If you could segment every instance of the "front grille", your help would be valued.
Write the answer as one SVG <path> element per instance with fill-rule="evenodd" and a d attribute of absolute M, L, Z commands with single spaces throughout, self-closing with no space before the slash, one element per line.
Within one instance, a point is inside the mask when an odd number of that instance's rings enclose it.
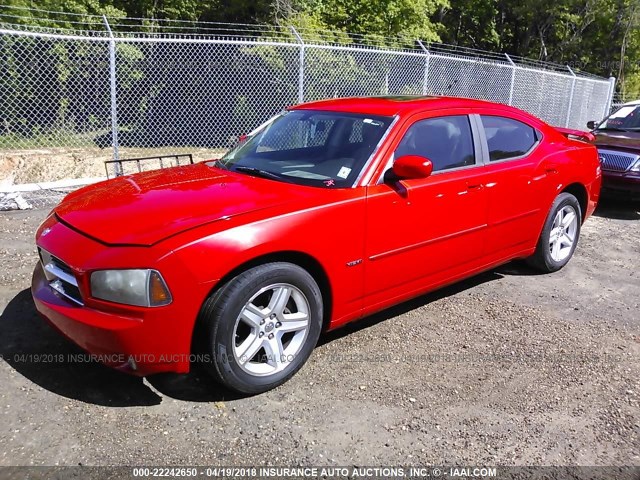
<path fill-rule="evenodd" d="M 631 168 L 636 161 L 640 158 L 640 155 L 623 152 L 599 149 L 598 153 L 600 157 L 603 170 L 606 170 L 618 172 L 624 172 Z"/>
<path fill-rule="evenodd" d="M 45 274 L 51 288 L 62 296 L 76 304 L 80 305 L 84 305 L 77 281 L 72 269 L 64 262 L 60 259 L 52 255 L 44 249 L 39 248 L 39 253 Z"/>

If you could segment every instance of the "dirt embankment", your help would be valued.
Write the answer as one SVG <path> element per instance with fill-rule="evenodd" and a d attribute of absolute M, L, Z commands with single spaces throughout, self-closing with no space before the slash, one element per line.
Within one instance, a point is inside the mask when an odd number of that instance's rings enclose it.
<path fill-rule="evenodd" d="M 0 186 L 5 185 L 47 182 L 65 179 L 75 179 L 89 177 L 100 177 L 106 175 L 104 162 L 113 159 L 113 150 L 96 148 L 49 148 L 10 150 L 0 150 Z M 186 154 L 192 154 L 195 162 L 220 157 L 224 151 L 212 149 L 179 148 L 162 150 L 137 148 L 127 148 L 120 151 L 120 158 L 141 158 L 161 155 Z M 154 160 L 142 161 L 142 169 L 160 168 L 159 162 Z M 133 173 L 138 165 L 126 163 L 124 168 L 126 173 Z M 174 159 L 165 159 L 164 165 L 176 164 Z M 181 158 L 179 163 L 185 163 L 187 158 Z"/>

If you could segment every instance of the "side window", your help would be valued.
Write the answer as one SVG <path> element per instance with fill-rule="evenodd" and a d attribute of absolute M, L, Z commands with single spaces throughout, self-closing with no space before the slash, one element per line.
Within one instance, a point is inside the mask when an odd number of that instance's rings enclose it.
<path fill-rule="evenodd" d="M 465 115 L 425 119 L 417 122 L 410 127 L 395 152 L 395 158 L 406 155 L 418 155 L 430 159 L 433 164 L 433 171 L 439 171 L 473 165 L 475 164 L 474 146 L 469 118 Z"/>
<path fill-rule="evenodd" d="M 487 140 L 490 157 L 490 161 L 494 161 L 520 157 L 528 153 L 538 141 L 538 136 L 536 130 L 530 126 L 517 120 L 495 116 L 483 116 L 481 118 Z"/>

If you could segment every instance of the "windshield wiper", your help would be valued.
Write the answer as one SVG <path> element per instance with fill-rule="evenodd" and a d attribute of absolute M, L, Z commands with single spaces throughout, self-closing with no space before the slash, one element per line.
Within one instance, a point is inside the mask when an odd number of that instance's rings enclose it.
<path fill-rule="evenodd" d="M 241 166 L 235 166 L 234 171 L 240 172 L 247 173 L 254 176 L 259 177 L 281 181 L 285 180 L 281 176 L 271 172 L 253 167 Z"/>
<path fill-rule="evenodd" d="M 216 167 L 226 170 L 229 170 L 229 167 L 221 160 L 223 159 L 215 159 L 213 162 Z"/>

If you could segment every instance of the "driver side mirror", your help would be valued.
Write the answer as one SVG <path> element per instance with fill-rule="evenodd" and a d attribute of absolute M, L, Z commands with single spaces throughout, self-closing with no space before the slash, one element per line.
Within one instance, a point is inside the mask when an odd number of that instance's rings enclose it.
<path fill-rule="evenodd" d="M 591 130 L 594 130 L 597 126 L 597 122 L 593 121 L 588 121 L 587 124 L 587 128 Z"/>
<path fill-rule="evenodd" d="M 412 179 L 425 178 L 431 175 L 433 168 L 432 162 L 427 158 L 415 155 L 407 155 L 397 158 L 393 164 L 392 171 L 393 175 L 398 179 Z"/>

